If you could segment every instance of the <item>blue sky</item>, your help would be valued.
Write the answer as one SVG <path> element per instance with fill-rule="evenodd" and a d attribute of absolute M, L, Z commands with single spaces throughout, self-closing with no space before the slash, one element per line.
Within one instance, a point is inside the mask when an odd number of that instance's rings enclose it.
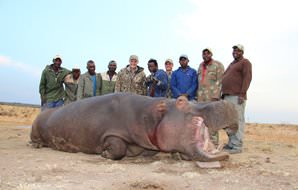
<path fill-rule="evenodd" d="M 232 60 L 232 46 L 239 43 L 243 44 L 245 48 L 244 56 L 252 62 L 253 68 L 253 79 L 248 94 L 246 117 L 248 122 L 276 123 L 289 123 L 298 124 L 298 86 L 297 64 L 298 56 L 298 16 L 294 0 L 266 0 L 260 1 L 222 0 L 178 0 L 174 1 L 166 0 L 111 0 L 107 1 L 75 0 L 46 0 L 42 1 L 34 0 L 0 0 L 0 21 L 1 25 L 0 36 L 0 66 L 1 86 L 0 101 L 40 104 L 38 89 L 41 72 L 46 65 L 51 63 L 52 58 L 57 54 L 61 55 L 63 59 L 62 66 L 71 69 L 74 65 L 78 65 L 84 73 L 87 60 L 92 59 L 96 62 L 97 72 L 106 72 L 108 62 L 114 58 L 118 63 L 118 71 L 128 63 L 128 59 L 131 54 L 137 54 L 140 59 L 139 65 L 147 69 L 146 63 L 151 58 L 157 59 L 161 69 L 166 58 L 174 59 L 175 70 L 179 65 L 178 60 L 179 54 L 188 54 L 190 61 L 190 66 L 196 69 L 202 60 L 201 55 L 202 49 L 209 47 L 213 50 L 214 58 L 222 62 L 226 68 Z"/>

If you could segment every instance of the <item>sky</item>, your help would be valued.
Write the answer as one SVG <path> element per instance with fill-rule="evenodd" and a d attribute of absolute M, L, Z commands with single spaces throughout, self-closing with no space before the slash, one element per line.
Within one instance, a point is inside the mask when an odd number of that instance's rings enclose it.
<path fill-rule="evenodd" d="M 236 44 L 245 45 L 244 57 L 251 61 L 253 69 L 253 78 L 249 89 L 245 115 L 247 122 L 294 124 L 298 124 L 298 73 L 298 27 L 296 5 L 295 0 L 224 0 L 111 0 L 107 1 L 99 0 L 25 0 L 0 0 L 0 21 L 1 25 L 0 36 L 0 102 L 12 102 L 36 104 L 40 104 L 39 91 L 39 84 L 41 73 L 45 66 L 51 63 L 53 57 L 57 54 L 61 55 L 63 61 L 62 66 L 69 69 L 76 65 L 81 68 L 82 73 L 86 72 L 86 62 L 91 59 L 96 62 L 96 72 L 106 72 L 109 60 L 117 60 L 118 71 L 127 65 L 130 54 L 135 54 L 139 56 L 139 66 L 144 67 L 148 74 L 147 61 L 151 58 L 157 59 L 160 69 L 164 69 L 164 61 L 168 58 L 174 59 L 174 70 L 179 67 L 178 57 L 182 54 L 187 54 L 190 60 L 189 65 L 197 70 L 202 58 L 202 50 L 207 47 L 213 50 L 213 58 L 223 63 L 226 69 L 233 60 L 232 53 L 232 46 Z"/>

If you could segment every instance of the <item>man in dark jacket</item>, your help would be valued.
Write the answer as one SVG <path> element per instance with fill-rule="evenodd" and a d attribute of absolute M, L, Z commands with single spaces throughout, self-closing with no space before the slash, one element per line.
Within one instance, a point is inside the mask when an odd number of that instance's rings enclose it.
<path fill-rule="evenodd" d="M 189 62 L 188 56 L 183 54 L 179 58 L 179 62 L 181 66 L 178 69 L 173 72 L 171 80 L 171 89 L 173 98 L 177 98 L 182 95 L 187 97 L 189 101 L 190 100 L 194 100 L 196 95 L 196 92 L 198 85 L 197 73 L 196 70 L 188 66 L 188 62 Z"/>
<path fill-rule="evenodd" d="M 148 70 L 149 70 L 151 74 L 147 77 L 146 78 L 146 84 L 148 87 L 147 95 L 153 97 L 166 97 L 167 88 L 168 84 L 168 80 L 167 73 L 164 71 L 160 69 L 158 69 L 158 64 L 156 60 L 154 59 L 150 59 L 148 62 Z"/>
<path fill-rule="evenodd" d="M 232 154 L 234 153 L 238 153 L 242 152 L 243 140 L 245 124 L 245 108 L 247 96 L 247 91 L 250 85 L 252 77 L 252 66 L 249 60 L 243 57 L 244 51 L 244 47 L 239 44 L 232 47 L 233 49 L 233 54 L 234 60 L 228 67 L 224 73 L 222 81 L 222 95 L 223 99 L 232 102 L 235 106 L 238 112 L 239 118 L 239 126 L 238 130 L 236 134 L 228 134 L 229 138 L 228 144 L 223 149 Z"/>

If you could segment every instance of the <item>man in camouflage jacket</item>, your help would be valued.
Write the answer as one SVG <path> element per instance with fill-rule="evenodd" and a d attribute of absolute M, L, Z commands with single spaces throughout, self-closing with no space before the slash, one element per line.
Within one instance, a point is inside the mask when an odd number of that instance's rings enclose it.
<path fill-rule="evenodd" d="M 136 65 L 139 63 L 138 57 L 135 55 L 131 55 L 129 59 L 129 65 L 122 69 L 120 71 L 118 74 L 115 86 L 115 92 L 130 92 L 132 93 L 146 96 L 147 92 L 145 80 L 146 80 L 146 75 L 143 68 Z"/>
<path fill-rule="evenodd" d="M 197 98 L 198 102 L 201 102 L 216 101 L 220 100 L 220 97 L 222 81 L 224 71 L 224 67 L 223 64 L 215 60 L 213 60 L 212 56 L 213 56 L 212 52 L 210 48 L 207 48 L 202 51 L 202 56 L 204 61 L 200 64 L 198 71 L 198 78 L 199 86 L 197 92 Z M 215 134 L 211 134 L 211 139 L 213 143 L 217 145 L 218 143 L 218 132 L 213 133 Z"/>

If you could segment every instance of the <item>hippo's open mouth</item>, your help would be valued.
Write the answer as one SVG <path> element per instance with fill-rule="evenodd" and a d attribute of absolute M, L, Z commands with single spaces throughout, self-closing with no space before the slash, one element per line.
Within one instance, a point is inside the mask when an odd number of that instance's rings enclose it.
<path fill-rule="evenodd" d="M 221 152 L 223 146 L 221 145 L 215 146 L 210 139 L 210 134 L 208 128 L 204 123 L 204 119 L 201 117 L 197 116 L 192 118 L 192 124 L 196 126 L 195 139 L 195 140 L 197 143 L 197 147 L 201 150 L 208 154 L 212 154 L 213 155 L 218 153 Z"/>

